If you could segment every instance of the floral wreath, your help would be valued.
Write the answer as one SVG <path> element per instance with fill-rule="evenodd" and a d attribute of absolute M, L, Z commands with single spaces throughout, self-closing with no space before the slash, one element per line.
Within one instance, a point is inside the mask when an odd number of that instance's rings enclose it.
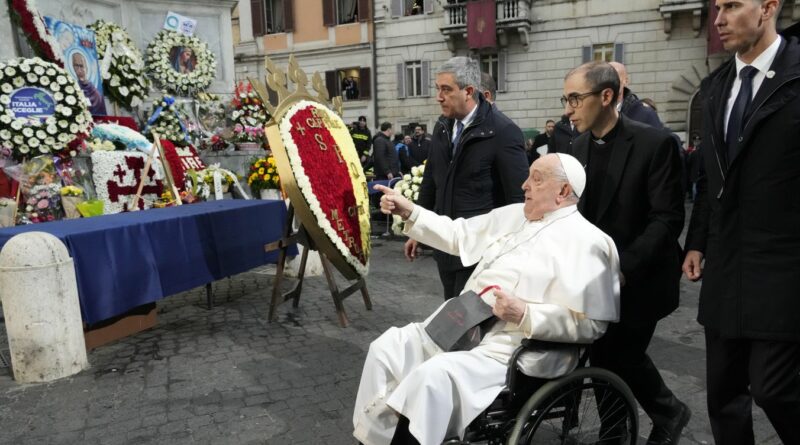
<path fill-rule="evenodd" d="M 59 46 L 52 35 L 49 31 L 42 17 L 37 10 L 34 0 L 9 0 L 9 11 L 12 18 L 15 22 L 24 32 L 30 45 L 36 54 L 42 58 L 48 60 L 53 61 L 60 66 L 64 67 L 64 60 L 60 51 L 56 50 Z"/>
<path fill-rule="evenodd" d="M 370 231 L 368 194 L 362 168 L 347 127 L 338 115 L 323 105 L 315 102 L 303 100 L 293 105 L 281 120 L 279 125 L 281 137 L 298 187 L 306 201 L 320 228 L 359 275 L 367 275 L 370 249 Z"/>
<path fill-rule="evenodd" d="M 192 96 L 209 86 L 215 77 L 217 63 L 213 54 L 208 48 L 207 44 L 196 37 L 184 35 L 173 31 L 161 30 L 147 48 L 146 62 L 149 74 L 160 86 L 174 93 L 188 96 Z M 191 69 L 185 73 L 179 72 L 179 59 L 187 48 L 191 50 L 197 61 L 191 64 Z M 176 55 L 176 48 L 179 48 Z"/>
<path fill-rule="evenodd" d="M 0 63 L 0 145 L 11 149 L 13 157 L 19 159 L 40 154 L 58 153 L 64 151 L 77 136 L 89 133 L 93 120 L 88 109 L 89 103 L 78 84 L 68 72 L 56 64 L 37 58 L 30 59 L 19 58 Z M 12 95 L 20 89 L 26 87 L 39 90 L 37 94 L 42 102 L 52 108 L 53 114 L 46 117 L 30 116 L 18 118 L 12 110 Z"/>
<path fill-rule="evenodd" d="M 168 140 L 179 145 L 188 145 L 188 137 L 184 123 L 185 117 L 181 115 L 179 108 L 175 101 L 174 97 L 165 94 L 160 100 L 153 102 L 149 118 L 143 134 L 153 141 L 152 130 L 156 130 L 160 138 Z"/>
<path fill-rule="evenodd" d="M 108 93 L 110 98 L 124 108 L 130 110 L 141 105 L 146 98 L 150 87 L 150 80 L 146 77 L 144 61 L 141 53 L 129 36 L 125 29 L 116 24 L 102 20 L 98 20 L 87 26 L 96 33 L 96 45 L 98 57 L 101 61 L 101 68 L 103 80 L 104 91 Z"/>

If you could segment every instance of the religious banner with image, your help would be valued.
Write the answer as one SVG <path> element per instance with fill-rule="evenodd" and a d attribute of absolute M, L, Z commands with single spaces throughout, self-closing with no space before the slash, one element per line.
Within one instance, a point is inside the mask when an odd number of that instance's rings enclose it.
<path fill-rule="evenodd" d="M 103 91 L 103 85 L 97 53 L 95 35 L 94 31 L 49 17 L 45 17 L 45 22 L 54 39 L 58 44 L 65 62 L 65 67 L 78 82 L 81 90 L 90 103 L 89 109 L 92 115 L 107 115 Z"/>
<path fill-rule="evenodd" d="M 141 152 L 125 151 L 96 151 L 91 154 L 93 169 L 93 177 L 97 198 L 104 203 L 105 214 L 114 214 L 129 210 L 128 206 L 135 195 L 139 184 L 142 179 L 147 155 Z M 153 160 L 153 166 L 144 177 L 144 184 L 141 196 L 137 204 L 139 210 L 151 208 L 154 202 L 159 199 L 164 190 L 163 175 L 163 168 L 158 160 Z"/>

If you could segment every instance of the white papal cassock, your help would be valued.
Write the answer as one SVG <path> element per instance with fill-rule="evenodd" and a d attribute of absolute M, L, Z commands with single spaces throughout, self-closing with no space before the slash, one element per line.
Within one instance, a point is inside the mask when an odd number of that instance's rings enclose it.
<path fill-rule="evenodd" d="M 400 328 L 390 328 L 370 345 L 357 395 L 354 414 L 354 436 L 366 445 L 390 444 L 400 413 L 410 419 L 409 430 L 422 445 L 439 445 L 445 438 L 463 434 L 467 425 L 494 400 L 502 389 L 510 356 L 523 338 L 562 342 L 588 343 L 604 334 L 608 322 L 617 321 L 619 316 L 618 254 L 611 238 L 583 218 L 574 205 L 551 212 L 538 221 L 526 221 L 522 204 L 513 204 L 473 218 L 453 220 L 416 206 L 404 229 L 410 237 L 435 248 L 461 257 L 464 266 L 479 263 L 464 288 L 477 292 L 490 285 L 495 285 L 528 303 L 521 324 L 498 321 L 478 346 L 470 351 L 444 353 L 426 334 L 424 327 L 432 318 Z M 571 371 L 577 364 L 578 352 L 534 351 L 521 358 L 525 374 L 546 378 L 559 376 Z M 488 304 L 494 304 L 494 296 L 487 293 L 483 297 Z"/>

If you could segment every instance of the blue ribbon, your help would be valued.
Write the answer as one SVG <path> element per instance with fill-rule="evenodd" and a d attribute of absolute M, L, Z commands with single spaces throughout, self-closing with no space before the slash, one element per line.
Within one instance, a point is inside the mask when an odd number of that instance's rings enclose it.
<path fill-rule="evenodd" d="M 160 116 L 163 110 L 163 106 L 156 107 L 156 109 L 148 120 L 144 130 L 146 133 L 149 128 Z M 177 110 L 173 110 L 174 113 L 177 119 L 182 132 L 183 132 L 185 141 L 189 143 L 189 138 L 185 126 L 180 117 Z M 165 96 L 162 101 L 165 102 L 167 107 L 168 107 L 174 104 L 175 100 L 172 96 Z"/>

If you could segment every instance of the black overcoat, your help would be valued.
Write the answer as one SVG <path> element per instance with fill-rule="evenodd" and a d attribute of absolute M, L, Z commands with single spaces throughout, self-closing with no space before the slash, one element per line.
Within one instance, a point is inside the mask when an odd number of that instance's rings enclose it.
<path fill-rule="evenodd" d="M 579 211 L 584 211 L 587 197 L 600 199 L 596 220 L 589 220 L 613 239 L 619 252 L 621 270 L 626 281 L 621 290 L 621 321 L 629 323 L 651 323 L 669 314 L 678 306 L 681 254 L 678 240 L 684 224 L 684 210 L 680 159 L 670 133 L 635 121 L 620 114 L 620 124 L 609 163 L 606 190 L 611 191 L 603 196 L 584 194 L 578 206 Z M 571 152 L 585 167 L 589 154 L 591 132 L 585 132 L 572 143 Z"/>
<path fill-rule="evenodd" d="M 698 192 L 687 236 L 686 249 L 704 252 L 705 262 L 697 321 L 725 337 L 793 341 L 800 341 L 800 45 L 795 37 L 783 42 L 767 76 L 759 88 L 745 117 L 740 140 L 732 158 L 728 159 L 723 127 L 725 106 L 735 75 L 735 61 L 730 59 L 701 83 L 701 92 L 707 99 L 704 109 L 705 134 L 703 140 L 703 172 L 698 181 Z"/>

